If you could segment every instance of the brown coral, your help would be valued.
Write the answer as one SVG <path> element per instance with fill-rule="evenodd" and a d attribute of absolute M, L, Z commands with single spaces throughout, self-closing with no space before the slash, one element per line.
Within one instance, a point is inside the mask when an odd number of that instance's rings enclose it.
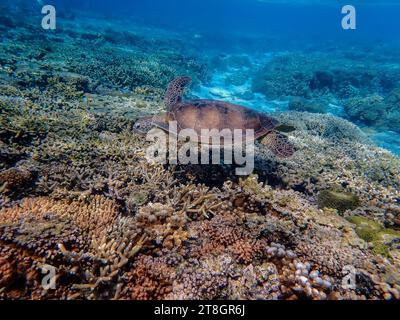
<path fill-rule="evenodd" d="M 172 207 L 158 203 L 150 204 L 141 208 L 135 218 L 135 220 L 137 227 L 142 229 L 144 234 L 147 234 L 149 239 L 154 240 L 157 245 L 163 245 L 163 246 L 171 249 L 176 246 L 180 246 L 183 241 L 187 239 L 188 235 L 185 229 L 187 218 L 184 212 L 176 212 Z"/>
<path fill-rule="evenodd" d="M 125 296 L 130 299 L 139 300 L 159 300 L 164 299 L 172 290 L 172 283 L 175 276 L 175 271 L 173 267 L 168 265 L 165 258 L 155 258 L 141 254 L 135 262 L 131 271 L 127 272 L 124 276 L 124 280 L 126 283 Z"/>
<path fill-rule="evenodd" d="M 29 170 L 23 169 L 11 168 L 0 172 L 0 192 L 4 192 L 7 193 L 11 192 L 15 192 L 24 188 L 28 188 L 33 179 L 33 174 Z"/>

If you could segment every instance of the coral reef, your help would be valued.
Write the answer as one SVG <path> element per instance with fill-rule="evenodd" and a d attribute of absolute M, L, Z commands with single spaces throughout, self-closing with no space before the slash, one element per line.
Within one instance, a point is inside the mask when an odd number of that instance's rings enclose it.
<path fill-rule="evenodd" d="M 14 167 L 0 172 L 0 185 L 1 185 L 0 189 L 2 193 L 16 192 L 20 191 L 25 188 L 27 188 L 32 181 L 33 180 L 33 176 L 31 172 L 27 170 L 15 168 Z"/>
<path fill-rule="evenodd" d="M 295 53 L 276 55 L 273 59 L 260 69 L 254 78 L 253 83 L 253 89 L 257 92 L 263 93 L 268 97 L 274 99 L 288 96 L 308 98 L 324 97 L 332 97 L 340 99 L 345 99 L 365 95 L 369 92 L 382 92 L 386 94 L 395 88 L 398 83 L 398 70 L 388 65 L 383 65 L 372 59 L 364 59 L 361 61 L 355 61 L 345 51 L 342 53 L 331 54 L 326 52 L 318 52 L 306 54 L 300 53 Z"/>
<path fill-rule="evenodd" d="M 16 263 L 14 278 L 8 279 L 2 291 L 2 296 L 6 298 L 15 298 L 23 296 L 33 299 L 44 298 L 51 298 L 72 299 L 84 294 L 93 295 L 95 291 L 100 290 L 96 294 L 101 295 L 102 287 L 107 287 L 109 282 L 118 275 L 120 270 L 135 254 L 140 249 L 142 240 L 138 235 L 123 228 L 114 229 L 113 225 L 118 223 L 119 208 L 113 201 L 98 195 L 88 198 L 82 198 L 71 201 L 54 200 L 47 198 L 28 198 L 20 205 L 8 209 L 4 208 L 0 211 L 1 235 L 0 241 L 2 246 L 1 256 L 5 264 Z M 57 289 L 51 292 L 43 289 L 41 267 L 48 265 L 55 268 L 57 276 Z M 104 298 L 113 291 L 107 290 Z"/>
<path fill-rule="evenodd" d="M 289 110 L 319 113 L 326 113 L 328 109 L 329 102 L 337 106 L 343 106 L 345 116 L 352 121 L 381 130 L 390 130 L 399 132 L 399 115 L 398 82 L 399 72 L 397 67 L 393 67 L 396 63 L 390 55 L 386 58 L 394 63 L 383 64 L 375 58 L 380 56 L 379 51 L 370 57 L 364 57 L 362 61 L 355 60 L 351 53 L 342 50 L 334 54 L 324 51 L 305 54 L 300 52 L 294 53 L 279 54 L 275 56 L 262 67 L 258 71 L 253 78 L 253 91 L 265 94 L 268 99 L 289 99 Z"/>
<path fill-rule="evenodd" d="M 346 219 L 352 223 L 356 226 L 355 230 L 358 236 L 364 240 L 371 243 L 373 247 L 372 250 L 375 254 L 379 254 L 383 256 L 391 257 L 391 256 L 396 254 L 397 247 L 397 243 L 400 239 L 400 232 L 396 231 L 392 229 L 386 229 L 379 223 L 371 219 L 359 216 L 351 216 Z M 391 258 L 395 259 L 395 256 Z M 394 251 L 391 252 L 392 248 Z"/>
<path fill-rule="evenodd" d="M 400 207 L 400 160 L 389 152 L 372 145 L 360 129 L 349 121 L 322 113 L 331 97 L 352 98 L 361 108 L 370 95 L 357 95 L 374 88 L 384 97 L 378 100 L 388 106 L 386 115 L 395 117 L 399 102 L 394 70 L 386 74 L 386 82 L 378 71 L 367 72 L 359 64 L 348 72 L 341 68 L 325 67 L 320 56 L 276 56 L 254 81 L 254 87 L 273 98 L 293 97 L 292 111 L 275 115 L 287 130 L 288 139 L 295 147 L 296 153 L 290 159 L 277 159 L 262 142 L 256 145 L 255 174 L 240 179 L 232 173 L 235 166 L 163 165 L 148 162 L 145 156 L 149 142 L 134 129 L 137 118 L 163 112 L 164 85 L 172 78 L 182 73 L 192 76 L 197 84 L 209 76 L 203 58 L 181 53 L 182 40 L 159 38 L 133 32 L 93 27 L 76 30 L 68 24 L 57 33 L 42 35 L 52 41 L 39 40 L 36 36 L 37 28 L 29 26 L 29 21 L 14 29 L 4 27 L 16 23 L 14 16 L 0 17 L 1 39 L 0 54 L 0 299 L 10 300 L 25 299 L 325 299 L 400 299 L 400 255 L 399 251 Z M 246 55 L 220 57 L 214 64 L 249 67 L 252 63 Z M 357 269 L 357 284 L 351 288 L 343 286 L 344 271 L 349 265 Z M 55 288 L 46 288 L 43 284 L 48 268 L 55 270 Z M 237 75 L 227 81 L 242 84 L 245 77 Z M 297 112 L 293 110 L 319 111 L 317 113 Z"/>
<path fill-rule="evenodd" d="M 386 106 L 384 103 L 384 98 L 378 95 L 375 95 L 364 98 L 353 98 L 348 100 L 345 105 L 345 111 L 351 120 L 360 120 L 368 124 L 375 124 L 382 121 L 384 116 L 386 112 Z"/>

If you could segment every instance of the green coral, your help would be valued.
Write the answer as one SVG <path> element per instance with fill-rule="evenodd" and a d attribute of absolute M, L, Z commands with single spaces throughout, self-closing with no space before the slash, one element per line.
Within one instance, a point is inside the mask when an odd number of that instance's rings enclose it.
<path fill-rule="evenodd" d="M 336 209 L 339 213 L 343 213 L 347 210 L 354 210 L 360 205 L 360 201 L 357 195 L 348 192 L 338 191 L 333 189 L 331 190 L 325 190 L 321 191 L 318 197 L 318 204 L 319 208 L 329 208 Z"/>
<path fill-rule="evenodd" d="M 381 255 L 386 257 L 390 257 L 390 252 L 392 244 L 396 243 L 400 238 L 400 232 L 396 231 L 392 229 L 386 229 L 380 224 L 374 220 L 359 216 L 353 216 L 345 218 L 350 222 L 355 225 L 355 231 L 359 237 L 367 242 L 369 242 L 373 244 L 372 252 L 377 255 Z"/>
<path fill-rule="evenodd" d="M 350 119 L 358 121 L 359 120 L 366 122 L 368 124 L 376 124 L 381 121 L 385 117 L 387 112 L 387 108 L 383 98 L 378 95 L 371 95 L 365 98 L 355 98 L 349 99 L 346 103 L 344 107 L 346 113 Z"/>
<path fill-rule="evenodd" d="M 131 198 L 135 205 L 143 205 L 147 202 L 148 198 L 148 194 L 145 192 L 137 192 Z"/>
<path fill-rule="evenodd" d="M 378 242 L 376 243 L 375 243 L 372 249 L 372 252 L 376 255 L 380 255 L 385 257 L 389 257 L 389 252 L 390 250 L 388 246 L 383 243 Z"/>
<path fill-rule="evenodd" d="M 353 216 L 347 218 L 348 221 L 356 225 L 355 231 L 360 238 L 368 242 L 372 242 L 375 238 L 376 240 L 377 234 L 384 228 L 379 223 L 373 220 L 364 217 L 358 216 Z"/>

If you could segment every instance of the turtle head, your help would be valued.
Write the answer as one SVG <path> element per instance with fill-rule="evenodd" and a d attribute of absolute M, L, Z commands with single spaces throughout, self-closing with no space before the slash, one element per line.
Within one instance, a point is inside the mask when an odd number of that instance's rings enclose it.
<path fill-rule="evenodd" d="M 192 79 L 190 77 L 184 76 L 183 77 L 179 77 L 174 79 L 174 80 L 169 83 L 165 96 L 165 104 L 167 108 L 168 111 L 172 109 L 174 106 L 182 101 L 182 97 L 184 90 L 187 85 L 191 83 Z"/>
<path fill-rule="evenodd" d="M 156 127 L 161 128 L 168 131 L 168 125 L 170 120 L 170 116 L 169 113 L 163 113 L 152 116 L 144 117 L 139 119 L 134 123 L 133 127 L 133 131 L 140 134 L 146 134 L 152 129 Z"/>
<path fill-rule="evenodd" d="M 137 133 L 142 134 L 146 134 L 150 129 L 154 127 L 153 122 L 153 117 L 143 117 L 145 118 L 141 118 L 136 121 L 133 126 L 133 130 Z"/>

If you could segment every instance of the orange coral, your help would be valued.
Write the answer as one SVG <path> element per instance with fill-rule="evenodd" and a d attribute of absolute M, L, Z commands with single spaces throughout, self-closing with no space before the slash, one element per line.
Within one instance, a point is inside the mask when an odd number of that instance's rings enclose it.
<path fill-rule="evenodd" d="M 119 212 L 118 208 L 114 201 L 98 195 L 87 201 L 81 199 L 70 202 L 66 201 L 58 201 L 43 197 L 25 199 L 21 206 L 12 207 L 0 210 L 0 223 L 5 223 L 16 222 L 20 219 L 32 217 L 39 219 L 45 219 L 49 215 L 56 216 L 60 218 L 67 218 L 73 221 L 80 228 L 94 233 L 99 232 L 114 222 Z"/>
<path fill-rule="evenodd" d="M 230 250 L 238 263 L 249 264 L 253 261 L 254 258 L 262 252 L 262 247 L 260 243 L 259 242 L 253 243 L 248 242 L 250 241 L 242 240 L 237 240 L 231 247 L 230 245 Z"/>
<path fill-rule="evenodd" d="M 1 273 L 0 282 L 0 287 L 6 287 L 11 284 L 15 277 L 16 272 L 15 265 L 11 262 L 6 259 L 7 258 L 0 257 L 0 275 Z"/>
<path fill-rule="evenodd" d="M 175 276 L 175 270 L 166 263 L 163 258 L 155 258 L 144 255 L 140 255 L 134 265 L 132 270 L 126 273 L 124 277 L 125 281 L 127 284 L 127 296 L 129 299 L 142 300 L 156 300 L 165 299 L 165 296 L 172 291 L 172 283 Z"/>

